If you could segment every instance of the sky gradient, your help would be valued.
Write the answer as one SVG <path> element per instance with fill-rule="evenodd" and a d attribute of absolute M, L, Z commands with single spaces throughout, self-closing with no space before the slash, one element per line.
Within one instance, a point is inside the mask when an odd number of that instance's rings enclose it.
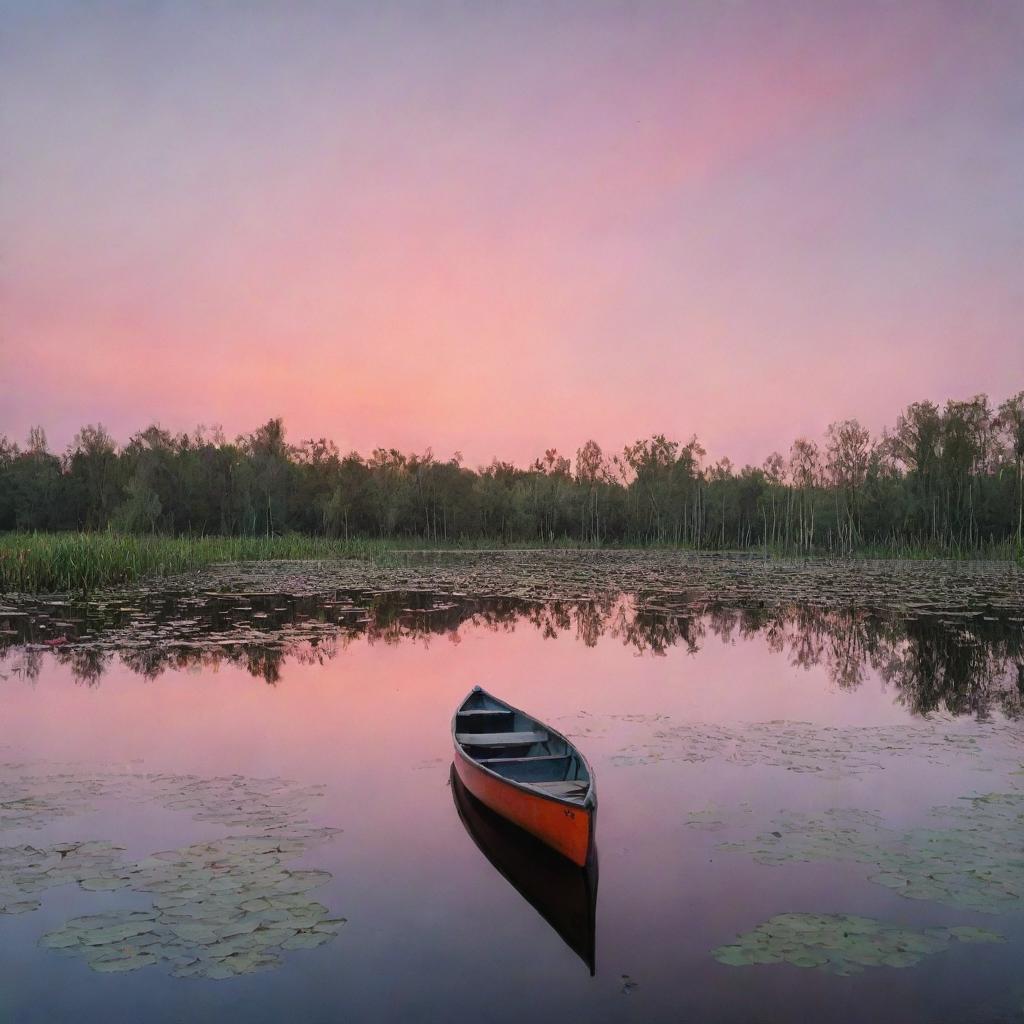
<path fill-rule="evenodd" d="M 40 422 L 60 449 L 82 423 L 102 421 L 120 441 L 154 420 L 175 431 L 218 422 L 230 436 L 282 415 L 293 441 L 320 435 L 365 452 L 378 445 L 526 462 L 553 445 L 570 455 L 591 436 L 609 451 L 652 432 L 701 437 L 711 456 L 756 463 L 800 434 L 819 437 L 830 420 L 856 416 L 877 432 L 909 401 L 989 394 L 997 401 L 1024 387 L 1024 10 L 1020 1 L 965 3 L 779 2 L 579 3 L 0 3 L 0 432 L 19 438 Z"/>

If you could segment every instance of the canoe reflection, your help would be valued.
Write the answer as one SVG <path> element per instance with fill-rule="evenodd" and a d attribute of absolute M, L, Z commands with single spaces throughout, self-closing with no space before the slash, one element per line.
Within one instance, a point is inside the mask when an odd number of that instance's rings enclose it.
<path fill-rule="evenodd" d="M 592 976 L 595 972 L 596 921 L 596 903 L 598 876 L 597 854 L 594 848 L 586 867 L 581 868 L 515 825 L 493 812 L 470 793 L 461 781 L 453 765 L 451 771 L 451 787 L 456 808 L 464 826 L 478 848 L 491 863 L 538 912 L 587 966 Z"/>

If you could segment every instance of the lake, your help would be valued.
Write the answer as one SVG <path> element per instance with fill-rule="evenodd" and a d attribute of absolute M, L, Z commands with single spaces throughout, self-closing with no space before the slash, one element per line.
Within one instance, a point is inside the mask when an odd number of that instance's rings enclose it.
<path fill-rule="evenodd" d="M 0 1020 L 19 1022 L 288 1020 L 897 1021 L 1018 1021 L 1024 1001 L 1024 629 L 1014 601 L 956 603 L 911 593 L 881 604 L 782 592 L 778 599 L 610 589 L 556 599 L 460 579 L 448 587 L 375 578 L 369 586 L 278 587 L 228 568 L 219 578 L 92 599 L 11 599 L 0 605 Z M 599 796 L 596 877 L 562 873 L 451 788 L 451 713 L 476 683 L 569 734 L 594 766 Z"/>

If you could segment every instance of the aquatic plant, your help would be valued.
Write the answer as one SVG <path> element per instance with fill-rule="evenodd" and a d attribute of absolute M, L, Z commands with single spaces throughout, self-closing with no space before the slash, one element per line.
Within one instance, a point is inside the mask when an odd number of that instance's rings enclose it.
<path fill-rule="evenodd" d="M 982 746 L 988 740 L 1000 740 L 1012 745 L 1013 751 L 1001 755 L 1005 760 L 1020 752 L 1018 733 L 1004 721 L 972 722 L 969 732 L 957 728 L 953 719 L 938 716 L 897 726 L 825 726 L 784 720 L 750 723 L 731 726 L 708 723 L 675 722 L 667 716 L 637 742 L 626 744 L 610 756 L 613 764 L 627 766 L 674 761 L 696 764 L 714 760 L 745 767 L 772 767 L 799 774 L 819 775 L 831 779 L 881 771 L 891 757 L 914 757 L 940 767 L 961 761 L 978 762 L 983 754 L 994 756 Z M 787 826 L 799 817 L 786 818 Z"/>
<path fill-rule="evenodd" d="M 134 863 L 125 863 L 122 846 L 99 840 L 65 842 L 39 847 L 29 844 L 0 847 L 0 915 L 28 914 L 40 906 L 38 895 L 51 888 L 73 882 L 87 892 L 131 891 L 153 895 L 149 909 L 121 909 L 76 918 L 43 936 L 42 946 L 81 958 L 98 972 L 129 971 L 159 963 L 178 977 L 226 978 L 277 966 L 282 951 L 311 948 L 331 941 L 346 922 L 307 894 L 332 879 L 328 871 L 290 869 L 286 864 L 339 833 L 337 829 L 308 824 L 310 802 L 323 794 L 322 786 L 302 786 L 280 778 L 262 779 L 236 775 L 215 777 L 137 772 L 77 765 L 32 765 L 0 764 L 0 827 L 36 828 L 93 809 L 97 800 L 115 798 L 130 802 L 154 801 L 169 809 L 190 812 L 195 819 L 250 831 L 154 854 Z"/>
<path fill-rule="evenodd" d="M 158 578 L 184 573 L 216 563 L 292 559 L 382 558 L 397 545 L 371 540 L 338 540 L 298 535 L 262 537 L 176 537 L 106 533 L 0 533 L 0 592 L 86 592 L 100 587 L 132 584 L 150 576 Z"/>
<path fill-rule="evenodd" d="M 22 914 L 39 908 L 40 904 L 37 895 L 49 888 L 73 882 L 83 883 L 92 878 L 105 876 L 120 864 L 122 848 L 107 841 L 88 841 L 59 843 L 46 848 L 37 848 L 28 844 L 11 847 L 0 847 L 0 915 Z"/>
<path fill-rule="evenodd" d="M 748 841 L 719 844 L 721 849 L 748 853 L 759 863 L 773 865 L 816 861 L 857 863 L 866 867 L 868 879 L 907 899 L 924 900 L 985 913 L 1003 913 L 1024 910 L 1024 792 L 1014 791 L 965 798 L 956 805 L 932 808 L 930 814 L 947 825 L 900 830 L 886 827 L 878 816 L 864 810 L 834 809 L 818 815 L 788 814 L 774 821 L 772 829 Z"/>
<path fill-rule="evenodd" d="M 731 966 L 787 963 L 797 967 L 818 969 L 838 975 L 856 974 L 867 968 L 904 968 L 914 966 L 927 957 L 943 952 L 955 941 L 967 943 L 991 943 L 1005 941 L 998 933 L 970 926 L 929 928 L 919 931 L 864 917 L 842 914 L 787 913 L 774 916 L 751 931 L 738 936 L 736 942 L 718 947 L 711 953 L 718 962 Z"/>
<path fill-rule="evenodd" d="M 279 951 L 312 948 L 332 940 L 346 920 L 332 917 L 326 907 L 305 895 L 331 878 L 327 871 L 285 869 L 281 863 L 306 851 L 312 844 L 332 834 L 333 830 L 288 830 L 276 836 L 237 836 L 154 854 L 139 862 L 81 882 L 82 888 L 101 891 L 123 888 L 154 894 L 151 910 L 123 910 L 76 918 L 41 938 L 42 946 L 81 957 L 97 972 L 128 971 L 163 963 L 176 976 L 221 979 L 270 968 L 280 964 Z"/>

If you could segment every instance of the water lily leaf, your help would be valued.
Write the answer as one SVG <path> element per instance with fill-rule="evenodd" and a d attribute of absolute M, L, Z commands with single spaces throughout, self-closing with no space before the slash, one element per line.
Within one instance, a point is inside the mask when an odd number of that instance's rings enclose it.
<path fill-rule="evenodd" d="M 156 963 L 156 958 L 148 953 L 139 953 L 130 956 L 93 961 L 91 965 L 93 970 L 104 973 L 133 971 Z"/>
<path fill-rule="evenodd" d="M 119 878 L 109 878 L 98 877 L 82 879 L 79 883 L 82 888 L 88 891 L 110 891 L 122 888 L 126 885 L 126 880 Z"/>
<path fill-rule="evenodd" d="M 0 905 L 0 914 L 17 915 L 33 911 L 40 907 L 40 902 L 35 900 L 21 900 L 19 901 L 11 901 Z"/>
<path fill-rule="evenodd" d="M 969 943 L 983 943 L 1002 942 L 1006 941 L 1004 936 L 990 930 L 969 926 L 956 926 L 947 930 L 959 941 Z"/>
<path fill-rule="evenodd" d="M 854 974 L 868 967 L 904 968 L 913 966 L 926 957 L 947 949 L 951 941 L 986 942 L 1002 941 L 1002 937 L 993 932 L 971 927 L 935 928 L 919 931 L 867 918 L 843 915 L 795 914 L 779 914 L 739 937 L 735 943 L 717 948 L 711 953 L 718 961 L 731 966 L 785 962 L 803 968 L 816 968 L 839 974 Z"/>

